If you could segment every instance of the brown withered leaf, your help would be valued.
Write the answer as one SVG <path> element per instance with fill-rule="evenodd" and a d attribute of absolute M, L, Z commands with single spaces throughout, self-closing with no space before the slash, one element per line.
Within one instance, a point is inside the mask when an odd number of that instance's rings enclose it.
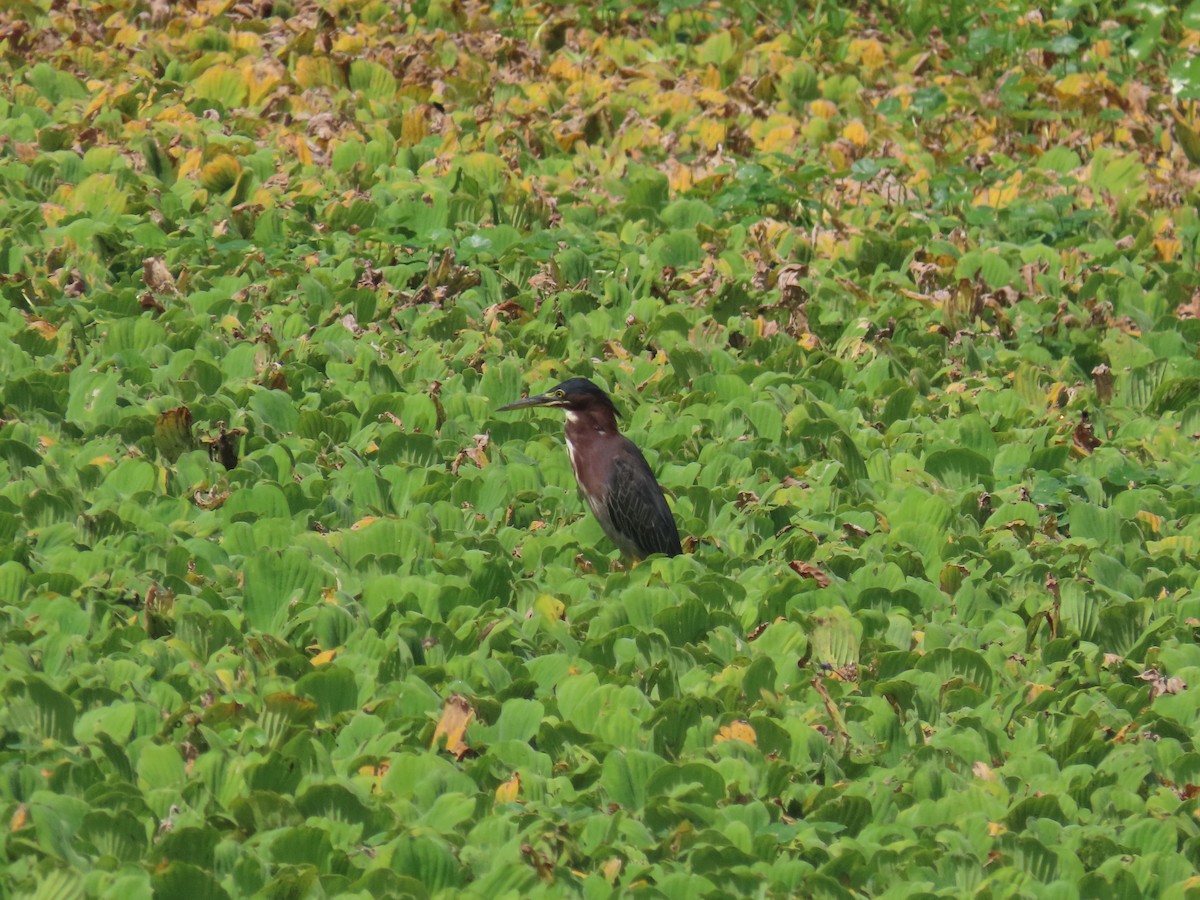
<path fill-rule="evenodd" d="M 1200 291 L 1196 291 L 1192 296 L 1188 302 L 1177 306 L 1175 313 L 1179 319 L 1200 319 Z"/>
<path fill-rule="evenodd" d="M 1112 399 L 1114 382 L 1112 371 L 1108 365 L 1102 363 L 1092 368 L 1093 381 L 1098 400 L 1102 403 L 1107 403 Z"/>
<path fill-rule="evenodd" d="M 1143 672 L 1136 676 L 1139 679 L 1150 683 L 1150 697 L 1152 701 L 1160 696 L 1179 693 L 1186 689 L 1186 684 L 1180 677 L 1168 677 L 1162 674 L 1156 669 L 1152 668 Z"/>
<path fill-rule="evenodd" d="M 239 439 L 249 433 L 243 428 L 226 429 L 226 423 L 221 420 L 218 424 L 218 433 L 215 437 L 207 436 L 200 439 L 200 443 L 207 448 L 210 458 L 221 463 L 226 470 L 231 470 L 238 465 L 238 449 Z"/>
<path fill-rule="evenodd" d="M 829 586 L 830 582 L 828 575 L 815 565 L 805 562 L 793 560 L 788 564 L 791 569 L 802 577 L 813 579 L 822 588 Z"/>
<path fill-rule="evenodd" d="M 536 849 L 532 844 L 525 843 L 520 846 L 520 852 L 526 863 L 535 869 L 539 878 L 545 882 L 554 882 L 554 875 L 555 863 L 551 856 Z"/>
<path fill-rule="evenodd" d="M 1102 444 L 1096 436 L 1088 414 L 1085 410 L 1081 415 L 1080 421 L 1074 430 L 1073 437 L 1074 448 L 1083 455 L 1089 455 Z"/>
<path fill-rule="evenodd" d="M 474 445 L 460 450 L 452 462 L 451 469 L 453 475 L 457 475 L 461 466 L 468 460 L 474 462 L 477 467 L 482 468 L 488 464 L 487 449 L 490 443 L 490 433 L 478 434 L 473 436 Z"/>
<path fill-rule="evenodd" d="M 744 508 L 760 503 L 760 496 L 755 491 L 740 491 L 735 502 L 735 506 L 739 509 L 746 509 Z"/>
<path fill-rule="evenodd" d="M 176 596 L 173 590 L 161 588 L 157 582 L 151 582 L 146 594 L 144 605 L 145 616 L 144 620 L 146 632 L 152 639 L 163 637 L 173 632 L 174 608 Z"/>
<path fill-rule="evenodd" d="M 487 307 L 483 312 L 485 324 L 493 331 L 501 322 L 510 322 L 518 320 L 525 320 L 530 318 L 528 313 L 516 300 L 505 300 Z"/>
<path fill-rule="evenodd" d="M 219 508 L 231 496 L 231 492 L 214 487 L 206 491 L 196 490 L 193 494 L 193 502 L 202 509 L 209 510 Z"/>
<path fill-rule="evenodd" d="M 268 369 L 264 374 L 263 382 L 268 389 L 282 391 L 286 393 L 289 389 L 286 377 L 282 367 L 279 363 L 272 363 Z"/>
<path fill-rule="evenodd" d="M 770 625 L 770 622 L 762 622 L 746 635 L 746 639 L 748 642 L 752 642 L 758 639 Z"/>
<path fill-rule="evenodd" d="M 164 261 L 161 257 L 148 257 L 143 260 L 143 275 L 144 281 L 149 290 L 156 294 L 178 295 L 175 279 L 167 268 Z"/>

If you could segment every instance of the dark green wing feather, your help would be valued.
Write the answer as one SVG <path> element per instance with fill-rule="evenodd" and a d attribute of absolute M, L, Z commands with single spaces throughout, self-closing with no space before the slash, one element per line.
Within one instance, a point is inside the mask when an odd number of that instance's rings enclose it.
<path fill-rule="evenodd" d="M 628 442 L 613 462 L 610 486 L 605 506 L 609 523 L 616 534 L 613 539 L 627 552 L 636 551 L 636 556 L 643 557 L 656 553 L 672 556 L 679 555 L 682 550 L 676 525 L 662 491 L 644 457 L 632 442 Z"/>

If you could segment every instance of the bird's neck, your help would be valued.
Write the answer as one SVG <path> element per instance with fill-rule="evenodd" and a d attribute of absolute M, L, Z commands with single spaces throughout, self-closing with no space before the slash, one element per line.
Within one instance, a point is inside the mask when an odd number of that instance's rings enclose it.
<path fill-rule="evenodd" d="M 610 410 L 602 408 L 591 408 L 582 410 L 566 410 L 566 437 L 573 442 L 581 442 L 597 436 L 616 435 L 618 431 L 615 417 Z"/>

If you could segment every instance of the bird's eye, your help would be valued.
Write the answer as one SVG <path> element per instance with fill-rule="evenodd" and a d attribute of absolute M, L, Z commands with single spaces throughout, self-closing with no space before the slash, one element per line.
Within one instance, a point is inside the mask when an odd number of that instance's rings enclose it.
<path fill-rule="evenodd" d="M 565 392 L 561 390 L 557 390 L 555 394 L 557 398 L 561 399 L 565 398 Z"/>

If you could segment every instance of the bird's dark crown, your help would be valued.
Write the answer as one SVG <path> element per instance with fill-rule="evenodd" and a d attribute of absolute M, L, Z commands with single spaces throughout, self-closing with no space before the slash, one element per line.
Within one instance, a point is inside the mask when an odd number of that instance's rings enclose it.
<path fill-rule="evenodd" d="M 544 406 L 562 408 L 571 412 L 580 412 L 606 410 L 616 417 L 618 413 L 611 399 L 602 389 L 586 378 L 574 377 L 564 381 L 542 394 L 530 396 L 501 408 L 501 410 L 517 409 L 535 406 Z"/>
<path fill-rule="evenodd" d="M 615 406 L 607 393 L 588 379 L 580 377 L 572 377 L 546 392 L 546 396 L 557 398 L 550 404 L 573 410 L 580 410 L 595 406 L 607 407 L 616 415 Z"/>

